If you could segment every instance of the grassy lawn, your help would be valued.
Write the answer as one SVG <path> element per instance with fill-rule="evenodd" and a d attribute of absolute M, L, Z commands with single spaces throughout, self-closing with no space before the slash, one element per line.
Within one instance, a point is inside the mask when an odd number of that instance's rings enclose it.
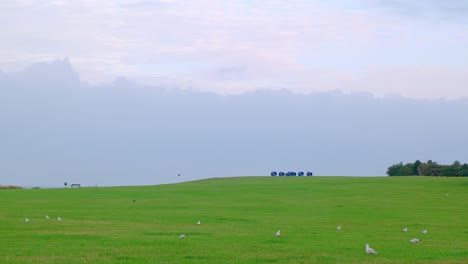
<path fill-rule="evenodd" d="M 176 184 L 153 186 L 68 189 L 0 190 L 0 263 L 426 263 L 468 263 L 468 178 L 404 177 L 382 177 L 370 178 L 348 177 L 254 177 L 213 179 Z M 379 255 L 366 255 L 365 243 L 378 251 Z M 422 238 L 419 244 L 409 243 L 411 238 Z M 275 237 L 276 230 L 281 230 L 281 237 Z M 179 239 L 179 234 L 187 234 L 186 239 Z M 336 225 L 341 225 L 342 231 L 336 231 Z M 428 229 L 428 234 L 421 234 L 422 229 Z M 57 216 L 63 218 L 62 222 L 57 222 Z M 408 226 L 408 233 L 400 231 Z M 50 215 L 50 221 L 45 218 L 46 214 Z M 24 221 L 28 216 L 30 223 Z"/>

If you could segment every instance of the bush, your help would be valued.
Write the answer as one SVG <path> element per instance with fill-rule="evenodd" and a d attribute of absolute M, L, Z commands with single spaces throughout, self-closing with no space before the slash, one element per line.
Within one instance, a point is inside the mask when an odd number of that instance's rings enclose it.
<path fill-rule="evenodd" d="M 0 185 L 0 189 L 23 189 L 23 188 L 19 186 L 7 185 L 6 186 Z"/>

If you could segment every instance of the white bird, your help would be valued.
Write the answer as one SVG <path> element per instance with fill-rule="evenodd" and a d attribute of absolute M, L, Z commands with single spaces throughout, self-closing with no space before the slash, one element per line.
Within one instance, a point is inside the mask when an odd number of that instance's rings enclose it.
<path fill-rule="evenodd" d="M 25 218 L 25 222 L 28 223 L 31 221 L 27 218 Z"/>
<path fill-rule="evenodd" d="M 402 231 L 404 232 L 407 232 L 408 228 L 406 227 L 404 228 L 403 229 Z"/>
<path fill-rule="evenodd" d="M 338 225 L 336 229 L 339 231 L 341 230 L 341 226 L 339 224 L 339 227 Z"/>
<path fill-rule="evenodd" d="M 45 217 L 46 219 L 50 219 L 49 215 L 46 215 Z"/>
<path fill-rule="evenodd" d="M 422 233 L 423 234 L 427 234 L 428 231 L 427 230 L 423 230 Z"/>
<path fill-rule="evenodd" d="M 377 254 L 379 253 L 375 250 L 369 247 L 369 244 L 366 244 L 366 253 L 369 254 Z"/>
<path fill-rule="evenodd" d="M 276 233 L 276 237 L 280 237 L 280 231 L 279 229 Z"/>
<path fill-rule="evenodd" d="M 448 193 L 444 194 L 447 195 L 448 195 Z"/>
<path fill-rule="evenodd" d="M 422 241 L 420 240 L 422 239 L 414 238 L 410 240 L 410 242 L 415 243 Z"/>
<path fill-rule="evenodd" d="M 195 224 L 200 225 L 201 223 L 201 221 L 200 220 Z"/>
<path fill-rule="evenodd" d="M 58 222 L 61 222 L 63 220 L 59 217 L 57 218 Z"/>
<path fill-rule="evenodd" d="M 181 234 L 179 237 L 181 239 L 183 239 L 187 236 L 185 234 Z"/>

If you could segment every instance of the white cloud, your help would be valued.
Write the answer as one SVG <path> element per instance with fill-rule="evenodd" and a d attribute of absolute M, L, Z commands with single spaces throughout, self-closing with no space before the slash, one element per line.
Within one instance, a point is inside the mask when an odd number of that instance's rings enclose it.
<path fill-rule="evenodd" d="M 465 85 L 468 81 L 468 68 L 463 69 L 431 66 L 410 66 L 406 67 L 382 68 L 371 70 L 364 76 L 350 83 L 350 90 L 356 89 L 370 83 L 377 84 L 373 92 L 378 95 L 399 94 L 406 97 L 415 98 L 427 98 L 429 93 L 431 98 L 438 98 L 455 99 L 467 95 Z"/>
<path fill-rule="evenodd" d="M 417 57 L 413 55 L 424 49 L 428 52 L 424 60 L 441 67 L 444 72 L 454 68 L 459 72 L 468 67 L 467 60 L 456 60 L 468 56 L 465 50 L 468 40 L 463 33 L 468 29 L 463 25 L 454 25 L 432 28 L 381 12 L 371 11 L 364 9 L 347 9 L 325 4 L 321 1 L 245 1 L 235 0 L 217 1 L 211 0 L 189 1 L 164 0 L 152 1 L 84 1 L 5 1 L 0 3 L 0 23 L 11 26 L 1 31 L 0 56 L 0 68 L 7 71 L 18 68 L 37 61 L 68 57 L 84 80 L 94 83 L 107 82 L 118 76 L 124 76 L 142 82 L 155 82 L 163 80 L 164 84 L 187 86 L 227 93 L 271 87 L 286 88 L 301 92 L 336 89 L 348 89 L 375 92 L 382 90 L 382 86 L 394 93 L 401 90 L 380 83 L 374 70 L 391 66 L 412 70 L 408 65 L 416 65 L 423 55 Z M 446 92 L 448 97 L 468 95 L 467 91 L 460 90 L 458 83 L 451 82 L 453 88 L 430 92 L 429 97 Z M 454 32 L 452 38 L 438 38 L 445 32 Z M 356 87 L 354 80 L 370 80 Z M 421 72 L 414 70 L 415 76 L 421 76 Z"/>

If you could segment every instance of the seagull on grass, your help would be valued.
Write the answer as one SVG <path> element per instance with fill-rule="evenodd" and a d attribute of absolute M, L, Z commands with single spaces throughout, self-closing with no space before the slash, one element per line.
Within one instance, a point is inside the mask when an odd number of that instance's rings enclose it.
<path fill-rule="evenodd" d="M 369 244 L 366 244 L 366 253 L 369 254 L 377 254 L 379 253 L 375 250 L 369 247 Z"/>
<path fill-rule="evenodd" d="M 404 232 L 407 232 L 408 230 L 408 228 L 406 227 L 405 228 L 404 227 L 402 231 Z"/>
<path fill-rule="evenodd" d="M 46 219 L 50 219 L 49 215 L 46 215 L 45 217 Z"/>
<path fill-rule="evenodd" d="M 179 237 L 181 239 L 183 239 L 187 236 L 185 234 L 181 234 Z"/>
<path fill-rule="evenodd" d="M 336 229 L 339 231 L 341 230 L 341 226 L 339 224 L 339 227 L 338 225 Z"/>
<path fill-rule="evenodd" d="M 200 220 L 195 224 L 200 225 L 201 223 L 201 221 Z"/>
<path fill-rule="evenodd" d="M 279 229 L 276 233 L 276 237 L 280 237 L 280 231 Z"/>
<path fill-rule="evenodd" d="M 422 233 L 423 234 L 427 234 L 428 231 L 427 230 L 423 230 Z"/>
<path fill-rule="evenodd" d="M 26 218 L 25 217 L 25 222 L 28 223 L 30 222 L 30 219 Z"/>
<path fill-rule="evenodd" d="M 422 239 L 414 238 L 410 240 L 410 242 L 415 243 L 417 243 L 421 241 L 421 240 Z"/>
<path fill-rule="evenodd" d="M 61 222 L 63 220 L 61 219 L 63 218 L 59 217 L 57 218 L 58 222 Z"/>

